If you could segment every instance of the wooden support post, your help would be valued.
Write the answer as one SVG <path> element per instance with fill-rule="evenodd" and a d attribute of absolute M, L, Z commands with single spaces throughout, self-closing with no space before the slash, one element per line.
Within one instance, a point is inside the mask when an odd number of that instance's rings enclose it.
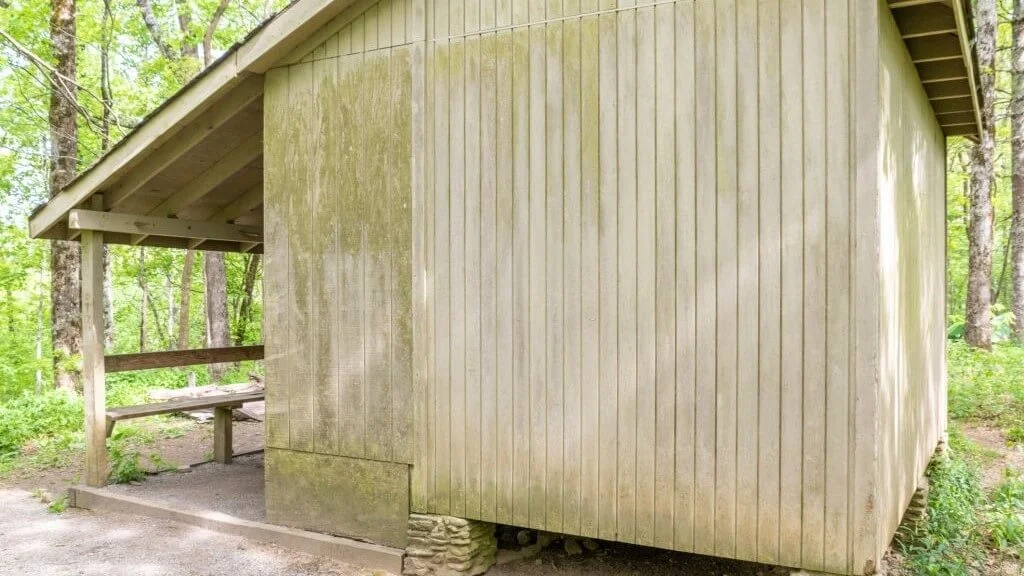
<path fill-rule="evenodd" d="M 85 405 L 85 442 L 86 446 L 85 481 L 88 486 L 99 487 L 105 485 L 108 477 L 106 439 L 104 340 L 104 307 L 103 232 L 83 231 L 81 241 L 81 259 L 82 351 L 82 375 Z M 95 208 L 102 209 L 102 195 L 94 195 L 91 202 Z"/>
<path fill-rule="evenodd" d="M 233 409 L 230 407 L 216 407 L 214 410 L 214 460 L 219 463 L 228 464 L 232 462 L 233 451 L 232 428 L 232 415 Z"/>

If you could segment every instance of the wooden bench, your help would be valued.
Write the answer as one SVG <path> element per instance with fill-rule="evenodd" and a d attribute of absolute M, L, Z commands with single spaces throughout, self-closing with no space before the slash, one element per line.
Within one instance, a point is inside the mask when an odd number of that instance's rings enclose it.
<path fill-rule="evenodd" d="M 176 399 L 171 401 L 108 409 L 106 413 L 106 437 L 110 437 L 117 421 L 155 415 L 214 408 L 214 460 L 221 463 L 230 464 L 233 456 L 232 439 L 232 413 L 233 409 L 242 407 L 243 403 L 260 401 L 265 398 L 265 391 L 237 393 L 192 398 Z"/>

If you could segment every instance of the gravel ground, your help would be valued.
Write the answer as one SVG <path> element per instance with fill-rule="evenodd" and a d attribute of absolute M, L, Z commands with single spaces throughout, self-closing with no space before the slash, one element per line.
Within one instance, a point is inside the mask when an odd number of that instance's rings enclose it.
<path fill-rule="evenodd" d="M 269 545 L 171 522 L 115 513 L 96 513 L 70 509 L 59 515 L 50 513 L 26 491 L 2 489 L 0 493 L 0 575 L 39 576 L 61 575 L 146 576 L 170 575 L 181 576 L 219 575 L 300 576 L 310 575 L 369 576 L 374 573 L 356 567 Z"/>
<path fill-rule="evenodd" d="M 127 484 L 106 486 L 107 490 L 162 504 L 174 508 L 188 510 L 213 510 L 251 521 L 265 522 L 263 452 L 234 458 L 230 465 L 211 462 L 191 467 L 190 473 L 168 472 L 148 477 L 145 481 L 136 485 Z"/>

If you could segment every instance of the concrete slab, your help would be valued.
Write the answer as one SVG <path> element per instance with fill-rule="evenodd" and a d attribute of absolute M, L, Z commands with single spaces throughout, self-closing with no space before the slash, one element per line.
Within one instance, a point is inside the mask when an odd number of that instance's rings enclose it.
<path fill-rule="evenodd" d="M 395 574 L 401 574 L 404 551 L 399 549 L 243 519 L 221 512 L 211 510 L 181 509 L 113 491 L 108 488 L 93 488 L 82 486 L 73 486 L 69 491 L 72 506 L 93 510 L 133 514 L 174 521 L 218 532 L 240 536 L 257 541 L 270 543 L 283 547 Z"/>

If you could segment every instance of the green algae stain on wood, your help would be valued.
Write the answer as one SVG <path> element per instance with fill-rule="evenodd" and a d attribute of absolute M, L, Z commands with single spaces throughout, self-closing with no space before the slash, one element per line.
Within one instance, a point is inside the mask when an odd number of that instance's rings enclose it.
<path fill-rule="evenodd" d="M 265 458 L 267 519 L 272 523 L 336 535 L 356 537 L 391 546 L 405 547 L 409 508 L 409 469 L 408 465 L 268 448 Z"/>

